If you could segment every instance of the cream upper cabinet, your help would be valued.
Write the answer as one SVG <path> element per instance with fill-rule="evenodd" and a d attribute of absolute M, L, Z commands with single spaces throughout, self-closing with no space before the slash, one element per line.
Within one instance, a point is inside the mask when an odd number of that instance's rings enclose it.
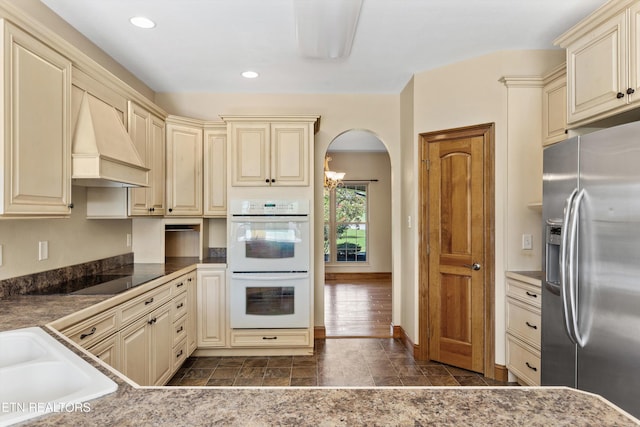
<path fill-rule="evenodd" d="M 150 215 L 161 216 L 165 215 L 165 125 L 164 121 L 136 103 L 129 101 L 129 133 L 140 155 L 144 159 L 146 167 L 150 169 L 149 174 L 149 188 L 129 188 L 129 216 L 145 216 Z"/>
<path fill-rule="evenodd" d="M 310 181 L 310 155 L 312 151 L 314 135 L 314 126 L 319 116 L 272 117 L 238 116 L 223 116 L 228 125 L 229 142 L 231 146 L 231 168 L 232 186 L 308 186 Z"/>
<path fill-rule="evenodd" d="M 548 145 L 563 140 L 567 138 L 567 102 L 566 79 L 566 67 L 564 64 L 549 73 L 544 79 L 542 110 L 542 122 L 543 126 L 542 141 L 543 145 Z"/>
<path fill-rule="evenodd" d="M 71 207 L 71 132 L 70 128 L 71 62 L 46 45 L 7 21 L 1 20 L 3 57 L 2 76 L 4 96 L 1 117 L 4 134 L 0 140 L 1 148 L 0 160 L 3 170 L 0 174 L 0 189 L 1 195 L 0 216 L 52 216 L 69 215 Z"/>
<path fill-rule="evenodd" d="M 226 217 L 227 209 L 227 128 L 225 123 L 213 125 L 205 125 L 204 138 L 204 216 L 209 217 Z"/>
<path fill-rule="evenodd" d="M 640 82 L 640 47 L 638 29 L 640 18 L 640 3 L 624 2 L 610 2 L 560 37 L 555 43 L 567 49 L 567 75 L 568 123 L 574 125 L 585 124 L 635 107 L 639 98 Z"/>
<path fill-rule="evenodd" d="M 201 124 L 189 119 L 173 116 L 169 116 L 166 121 L 167 173 L 166 183 L 167 205 L 166 216 L 203 216 L 203 129 Z"/>

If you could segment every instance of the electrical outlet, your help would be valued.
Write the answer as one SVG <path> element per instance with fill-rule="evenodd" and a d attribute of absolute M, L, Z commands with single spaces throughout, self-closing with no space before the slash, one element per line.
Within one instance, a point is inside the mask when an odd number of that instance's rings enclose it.
<path fill-rule="evenodd" d="M 127 233 L 126 236 L 126 245 L 127 247 L 131 247 L 132 243 L 132 235 L 129 233 Z"/>
<path fill-rule="evenodd" d="M 522 249 L 525 250 L 532 250 L 532 235 L 530 234 L 523 234 L 522 237 Z"/>
<path fill-rule="evenodd" d="M 38 249 L 39 251 L 39 255 L 38 259 L 39 261 L 46 260 L 49 258 L 48 249 L 48 241 L 39 241 Z"/>

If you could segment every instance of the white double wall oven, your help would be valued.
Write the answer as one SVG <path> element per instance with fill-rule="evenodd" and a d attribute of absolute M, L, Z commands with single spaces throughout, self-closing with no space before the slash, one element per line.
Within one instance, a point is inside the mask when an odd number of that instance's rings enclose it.
<path fill-rule="evenodd" d="M 308 200 L 257 200 L 231 200 L 229 218 L 231 224 L 228 249 L 228 262 L 230 273 L 230 326 L 235 329 L 250 328 L 308 328 L 310 321 L 310 299 L 311 295 L 310 264 L 310 231 L 309 218 L 310 204 Z"/>

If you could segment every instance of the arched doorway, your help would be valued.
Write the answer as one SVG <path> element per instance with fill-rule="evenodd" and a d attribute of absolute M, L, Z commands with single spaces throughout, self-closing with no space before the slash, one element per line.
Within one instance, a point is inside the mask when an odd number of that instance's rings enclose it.
<path fill-rule="evenodd" d="M 324 306 L 325 331 L 327 337 L 392 337 L 392 276 L 391 225 L 391 163 L 386 147 L 374 133 L 366 130 L 349 130 L 338 135 L 328 147 L 325 159 L 330 171 L 345 173 L 343 181 L 333 189 L 325 183 L 324 194 L 324 263 L 325 269 Z"/>

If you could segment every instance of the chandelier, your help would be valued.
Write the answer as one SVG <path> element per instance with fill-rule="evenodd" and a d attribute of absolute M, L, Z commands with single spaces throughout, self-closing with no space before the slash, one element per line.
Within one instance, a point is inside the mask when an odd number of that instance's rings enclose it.
<path fill-rule="evenodd" d="M 342 181 L 345 175 L 345 172 L 340 172 L 330 171 L 328 163 L 332 160 L 330 156 L 325 156 L 324 169 L 324 186 L 330 190 L 334 189 L 339 186 L 343 185 Z"/>

